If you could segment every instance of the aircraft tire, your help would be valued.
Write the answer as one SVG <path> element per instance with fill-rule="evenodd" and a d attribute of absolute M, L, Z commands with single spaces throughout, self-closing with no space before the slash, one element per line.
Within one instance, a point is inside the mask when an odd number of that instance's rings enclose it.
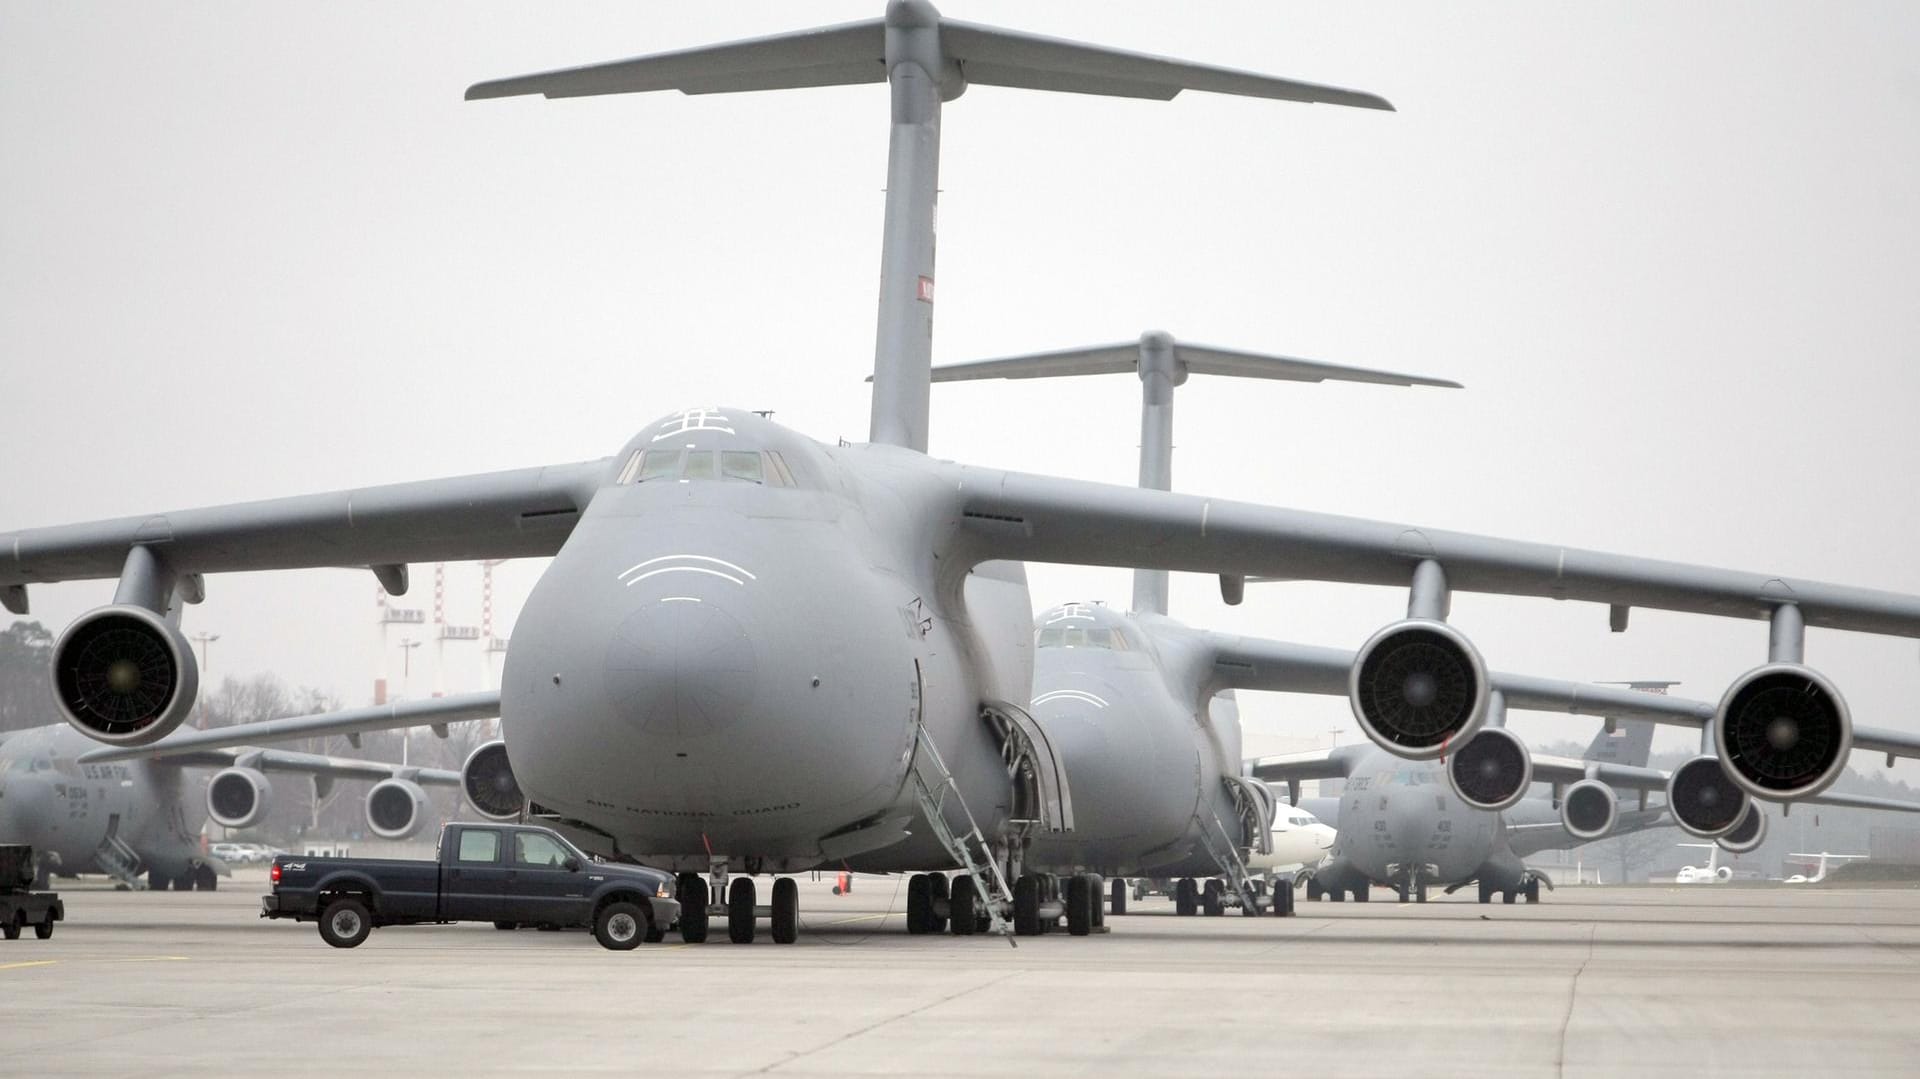
<path fill-rule="evenodd" d="M 512 931 L 517 930 L 518 926 L 517 922 L 501 920 L 496 920 L 491 923 L 495 929 L 499 931 Z"/>
<path fill-rule="evenodd" d="M 1124 916 L 1127 912 L 1127 898 L 1128 888 L 1125 879 L 1116 878 L 1112 882 L 1110 887 L 1111 897 L 1109 913 L 1113 915 Z"/>
<path fill-rule="evenodd" d="M 1309 877 L 1307 883 L 1307 897 L 1309 901 L 1321 901 L 1324 895 L 1324 889 L 1321 887 L 1316 878 Z"/>
<path fill-rule="evenodd" d="M 218 875 L 212 867 L 207 865 L 200 865 L 189 871 L 193 879 L 193 886 L 195 890 L 204 891 L 213 891 L 217 889 L 218 881 Z"/>
<path fill-rule="evenodd" d="M 640 944 L 645 936 L 648 918 L 638 905 L 631 902 L 619 901 L 604 904 L 595 915 L 593 932 L 596 939 L 603 947 L 612 950 L 632 950 Z"/>
<path fill-rule="evenodd" d="M 1515 890 L 1511 889 L 1507 889 L 1502 892 L 1502 900 L 1504 904 L 1510 905 L 1516 903 L 1517 894 Z"/>
<path fill-rule="evenodd" d="M 1490 904 L 1495 890 L 1490 882 L 1484 880 L 1478 881 L 1478 895 L 1480 904 Z"/>
<path fill-rule="evenodd" d="M 1094 927 L 1094 907 L 1100 901 L 1094 886 L 1094 878 L 1086 874 L 1077 874 L 1067 879 L 1066 912 L 1069 933 L 1073 936 L 1088 936 Z"/>
<path fill-rule="evenodd" d="M 364 942 L 372 930 L 372 921 L 368 909 L 360 899 L 351 896 L 334 899 L 322 912 L 318 924 L 319 933 L 328 945 L 338 948 L 353 948 Z"/>
<path fill-rule="evenodd" d="M 1416 885 L 1414 891 L 1415 902 L 1425 904 L 1428 900 L 1428 889 L 1426 883 L 1422 882 Z"/>
<path fill-rule="evenodd" d="M 1295 915 L 1296 899 L 1295 889 L 1292 882 L 1287 880 L 1275 880 L 1272 890 L 1273 901 L 1271 909 L 1275 916 L 1288 917 Z"/>
<path fill-rule="evenodd" d="M 1540 902 L 1540 883 L 1536 877 L 1527 882 L 1524 893 L 1525 901 L 1530 904 L 1536 904 Z"/>
<path fill-rule="evenodd" d="M 679 924 L 680 934 L 684 943 L 704 943 L 708 937 L 710 924 L 709 903 L 709 891 L 706 879 L 699 874 L 683 873 L 678 878 L 678 899 L 681 905 Z"/>
<path fill-rule="evenodd" d="M 1041 881 L 1036 874 L 1023 874 L 1014 881 L 1014 933 L 1019 936 L 1039 936 L 1043 931 L 1040 914 L 1041 892 Z"/>
<path fill-rule="evenodd" d="M 1182 878 L 1175 883 L 1174 892 L 1176 907 L 1176 913 L 1181 916 L 1190 916 L 1196 914 L 1197 904 L 1197 889 L 1191 878 Z"/>
<path fill-rule="evenodd" d="M 1370 898 L 1371 882 L 1365 882 L 1353 889 L 1353 901 L 1361 903 L 1368 902 Z"/>
<path fill-rule="evenodd" d="M 950 897 L 950 882 L 945 873 L 928 873 L 928 894 L 931 902 L 928 932 L 936 934 L 944 932 L 948 929 L 948 917 L 941 913 Z"/>
<path fill-rule="evenodd" d="M 156 870 L 150 870 L 147 875 L 149 891 L 167 891 L 172 879 Z"/>
<path fill-rule="evenodd" d="M 754 941 L 756 928 L 756 889 L 754 881 L 749 877 L 742 876 L 734 879 L 729 886 L 727 898 L 727 923 L 729 940 L 736 944 L 750 944 Z"/>
<path fill-rule="evenodd" d="M 798 920 L 798 893 L 797 884 L 792 878 L 782 877 L 774 879 L 771 891 L 771 936 L 775 944 L 792 944 L 797 940 Z"/>
<path fill-rule="evenodd" d="M 951 880 L 949 911 L 949 928 L 952 936 L 968 936 L 977 933 L 981 906 L 973 878 L 965 873 Z"/>
<path fill-rule="evenodd" d="M 1224 914 L 1224 885 L 1217 879 L 1211 879 L 1206 882 L 1206 886 L 1201 896 L 1201 910 L 1208 916 L 1220 916 Z"/>
<path fill-rule="evenodd" d="M 917 873 L 908 878 L 906 920 L 908 935 L 924 935 L 932 931 L 933 913 L 930 879 L 933 875 L 926 873 Z"/>

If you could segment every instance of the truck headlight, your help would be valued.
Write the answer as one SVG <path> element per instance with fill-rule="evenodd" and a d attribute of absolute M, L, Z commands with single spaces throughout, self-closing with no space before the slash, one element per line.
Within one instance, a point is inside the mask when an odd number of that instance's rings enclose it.
<path fill-rule="evenodd" d="M 656 897 L 663 898 L 672 898 L 674 894 L 673 881 L 663 881 L 657 886 L 656 893 Z"/>

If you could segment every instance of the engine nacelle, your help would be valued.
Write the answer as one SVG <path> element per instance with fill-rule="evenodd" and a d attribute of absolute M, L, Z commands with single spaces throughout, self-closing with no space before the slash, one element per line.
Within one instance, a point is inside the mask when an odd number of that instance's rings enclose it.
<path fill-rule="evenodd" d="M 1751 801 L 1747 793 L 1736 784 L 1717 758 L 1703 755 L 1692 758 L 1675 769 L 1670 777 L 1667 792 L 1668 809 L 1679 826 L 1690 834 L 1703 839 L 1716 839 L 1732 831 L 1740 822 Z"/>
<path fill-rule="evenodd" d="M 1618 804 L 1616 794 L 1610 786 L 1596 779 L 1584 779 L 1569 786 L 1563 793 L 1561 807 L 1561 824 L 1571 835 L 1582 840 L 1597 840 L 1610 834 L 1618 820 Z"/>
<path fill-rule="evenodd" d="M 1484 662 L 1468 638 L 1445 623 L 1426 619 L 1410 619 L 1388 625 L 1372 636 L 1357 653 L 1349 680 L 1350 704 L 1361 727 L 1375 744 L 1405 759 L 1432 759 L 1448 752 L 1448 747 L 1472 737 L 1486 717 L 1490 683 Z"/>
<path fill-rule="evenodd" d="M 256 769 L 236 766 L 225 769 L 214 775 L 207 788 L 207 807 L 210 819 L 225 828 L 244 829 L 259 823 L 265 816 L 271 804 L 272 790 L 268 777 Z"/>
<path fill-rule="evenodd" d="M 1748 811 L 1734 829 L 1716 840 L 1722 850 L 1735 854 L 1744 854 L 1757 849 L 1764 843 L 1767 836 L 1767 817 L 1757 801 L 1749 800 Z"/>
<path fill-rule="evenodd" d="M 382 838 L 390 840 L 406 840 L 419 831 L 428 814 L 428 795 L 418 784 L 406 779 L 393 778 L 378 783 L 369 790 L 365 802 L 365 818 L 370 830 Z"/>
<path fill-rule="evenodd" d="M 504 741 L 496 740 L 476 748 L 467 759 L 462 768 L 462 786 L 469 804 L 481 815 L 491 820 L 506 821 L 517 819 L 525 809 L 526 799 L 514 775 L 508 758 Z"/>
<path fill-rule="evenodd" d="M 1448 779 L 1456 795 L 1471 808 L 1495 812 L 1510 808 L 1524 798 L 1532 781 L 1533 767 L 1531 753 L 1516 735 L 1503 728 L 1485 728 L 1455 747 L 1447 763 Z"/>
<path fill-rule="evenodd" d="M 146 745 L 174 731 L 189 714 L 197 697 L 198 673 L 191 647 L 178 629 L 160 616 L 140 607 L 121 604 L 98 608 L 80 616 L 60 634 L 53 652 L 54 697 L 66 721 L 94 740 L 115 745 Z"/>
<path fill-rule="evenodd" d="M 1821 674 L 1798 664 L 1775 663 L 1755 668 L 1737 679 L 1722 698 L 1714 722 L 1714 747 L 1736 784 L 1753 796 L 1778 802 L 1811 797 L 1827 789 L 1844 770 L 1852 745 L 1851 712 L 1836 687 Z"/>

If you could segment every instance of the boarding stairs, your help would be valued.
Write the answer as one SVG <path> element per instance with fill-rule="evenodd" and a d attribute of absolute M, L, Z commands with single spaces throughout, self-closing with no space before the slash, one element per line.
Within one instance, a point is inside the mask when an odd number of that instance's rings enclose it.
<path fill-rule="evenodd" d="M 916 728 L 916 747 L 910 774 L 919 808 L 931 827 L 936 838 L 972 880 L 976 895 L 985 898 L 991 933 L 1006 936 L 1012 935 L 1012 924 L 1007 915 L 1012 909 L 1013 898 L 1010 886 L 1000 868 L 994 850 L 969 810 L 931 735 L 923 725 Z M 965 821 L 967 831 L 958 834 L 948 825 L 945 810 L 949 797 Z"/>
<path fill-rule="evenodd" d="M 142 873 L 143 867 L 141 858 L 136 851 L 116 835 L 110 834 L 104 838 L 94 853 L 94 860 L 107 874 L 134 890 L 143 890 L 147 886 Z"/>

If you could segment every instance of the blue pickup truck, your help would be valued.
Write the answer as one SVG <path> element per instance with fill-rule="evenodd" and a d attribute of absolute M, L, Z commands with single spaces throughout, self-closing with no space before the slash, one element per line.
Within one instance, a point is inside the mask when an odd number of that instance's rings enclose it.
<path fill-rule="evenodd" d="M 436 861 L 278 856 L 269 871 L 274 892 L 263 897 L 261 917 L 316 922 L 322 938 L 333 947 L 354 948 L 379 926 L 486 921 L 505 931 L 523 926 L 591 928 L 603 947 L 622 951 L 662 937 L 677 923 L 680 912 L 673 875 L 648 868 L 595 861 L 549 828 L 503 824 L 449 823 L 441 832 Z"/>

